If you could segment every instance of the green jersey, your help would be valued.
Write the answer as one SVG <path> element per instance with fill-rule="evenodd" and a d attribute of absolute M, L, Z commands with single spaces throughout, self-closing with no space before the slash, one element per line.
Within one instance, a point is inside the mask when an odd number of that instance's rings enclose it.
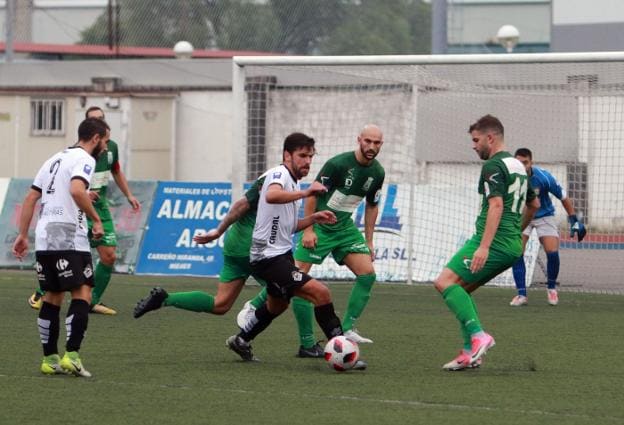
<path fill-rule="evenodd" d="M 245 195 L 250 205 L 250 209 L 238 220 L 230 226 L 225 236 L 223 253 L 228 256 L 239 257 L 248 257 L 250 251 L 253 231 L 255 224 L 260 191 L 265 178 L 263 175 L 262 177 L 255 181 L 251 187 L 246 191 Z"/>
<path fill-rule="evenodd" d="M 338 222 L 331 225 L 317 225 L 325 228 L 337 231 L 353 225 L 352 214 L 365 197 L 368 204 L 375 205 L 379 202 L 382 186 L 385 176 L 385 172 L 382 166 L 376 159 L 370 164 L 365 166 L 358 162 L 354 152 L 350 151 L 335 156 L 326 162 L 316 177 L 316 181 L 320 182 L 327 187 L 328 191 L 318 196 L 317 201 L 316 211 L 329 210 L 335 213 Z"/>
<path fill-rule="evenodd" d="M 90 190 L 97 191 L 99 195 L 99 199 L 94 203 L 94 207 L 99 211 L 104 208 L 108 208 L 108 202 L 106 197 L 108 184 L 110 179 L 112 170 L 117 170 L 120 168 L 118 151 L 118 145 L 113 140 L 109 140 L 107 146 L 107 150 L 104 151 L 97 157 L 95 171 L 91 181 Z"/>
<path fill-rule="evenodd" d="M 494 197 L 503 197 L 503 210 L 500 222 L 494 238 L 491 247 L 519 257 L 522 253 L 521 224 L 522 212 L 526 202 L 535 198 L 535 194 L 529 187 L 527 173 L 522 163 L 516 159 L 508 152 L 497 153 L 486 161 L 482 168 L 479 182 L 478 191 L 482 196 L 481 209 L 476 221 L 476 233 L 473 239 L 480 242 L 484 232 L 489 208 L 488 199 Z"/>

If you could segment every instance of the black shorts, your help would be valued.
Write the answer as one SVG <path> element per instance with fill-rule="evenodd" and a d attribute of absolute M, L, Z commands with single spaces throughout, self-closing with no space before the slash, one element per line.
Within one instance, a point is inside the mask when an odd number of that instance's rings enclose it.
<path fill-rule="evenodd" d="M 35 264 L 35 268 L 41 289 L 45 291 L 58 292 L 68 291 L 78 288 L 84 284 L 94 287 L 94 275 L 91 252 L 69 251 L 37 251 L 35 256 L 36 260 Z"/>
<path fill-rule="evenodd" d="M 288 252 L 278 256 L 252 263 L 251 268 L 254 275 L 259 277 L 266 281 L 266 285 L 267 293 L 272 296 L 288 300 L 294 296 L 293 292 L 304 285 L 313 278 L 301 271 L 295 264 L 292 252 Z"/>

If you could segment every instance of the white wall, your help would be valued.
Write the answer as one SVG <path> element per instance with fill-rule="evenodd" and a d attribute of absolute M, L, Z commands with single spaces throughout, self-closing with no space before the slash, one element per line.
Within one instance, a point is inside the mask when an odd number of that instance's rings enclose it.
<path fill-rule="evenodd" d="M 620 0 L 552 0 L 552 25 L 588 24 L 624 22 L 624 3 Z"/>
<path fill-rule="evenodd" d="M 177 101 L 176 136 L 176 156 L 175 160 L 176 180 L 183 181 L 230 181 L 232 172 L 231 143 L 232 97 L 230 92 L 209 91 L 211 92 L 186 92 L 181 94 Z"/>

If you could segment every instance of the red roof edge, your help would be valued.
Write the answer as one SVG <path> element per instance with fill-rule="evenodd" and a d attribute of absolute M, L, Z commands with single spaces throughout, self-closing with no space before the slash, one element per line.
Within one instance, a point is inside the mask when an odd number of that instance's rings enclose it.
<path fill-rule="evenodd" d="M 15 53 L 35 53 L 69 55 L 99 56 L 112 57 L 110 56 L 129 57 L 166 58 L 174 58 L 175 55 L 172 48 L 127 46 L 121 46 L 117 49 L 111 49 L 106 45 L 85 45 L 75 44 L 71 45 L 59 44 L 27 43 L 13 43 L 13 49 Z M 276 53 L 266 52 L 246 51 L 224 50 L 204 50 L 201 49 L 193 51 L 192 58 L 230 58 L 234 56 L 243 56 L 256 55 L 260 56 L 269 55 L 276 55 Z M 0 41 L 0 52 L 5 52 L 5 43 Z"/>

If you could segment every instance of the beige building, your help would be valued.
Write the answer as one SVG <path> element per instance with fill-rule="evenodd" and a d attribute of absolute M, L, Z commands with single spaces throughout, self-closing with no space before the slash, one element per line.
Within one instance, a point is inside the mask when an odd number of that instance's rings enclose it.
<path fill-rule="evenodd" d="M 76 142 L 76 128 L 83 118 L 86 108 L 95 105 L 103 108 L 112 131 L 112 138 L 119 143 L 122 166 L 129 178 L 139 180 L 146 179 L 204 181 L 223 181 L 229 179 L 229 172 L 225 176 L 223 170 L 230 170 L 231 60 L 122 60 L 118 61 L 80 61 L 4 63 L 0 65 L 0 177 L 33 177 L 42 161 L 55 152 Z"/>

